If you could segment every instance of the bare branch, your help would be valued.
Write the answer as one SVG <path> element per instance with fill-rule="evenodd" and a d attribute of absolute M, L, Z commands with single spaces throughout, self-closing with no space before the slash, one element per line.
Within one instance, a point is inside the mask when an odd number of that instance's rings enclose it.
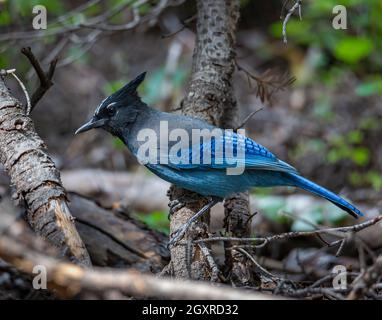
<path fill-rule="evenodd" d="M 26 102 L 27 104 L 25 112 L 28 115 L 31 109 L 31 103 L 29 95 L 25 86 L 21 80 L 18 77 L 15 72 L 17 70 L 15 69 L 5 70 L 1 69 L 0 72 L 1 76 L 2 76 L 10 74 L 14 77 L 19 84 L 24 93 L 24 94 L 26 98 Z"/>
<path fill-rule="evenodd" d="M 283 21 L 282 27 L 283 41 L 286 45 L 287 42 L 287 40 L 286 27 L 288 22 L 293 13 L 298 9 L 299 16 L 300 20 L 302 20 L 301 11 L 301 5 L 302 1 L 301 0 L 297 0 L 293 6 L 289 9 Z"/>
<path fill-rule="evenodd" d="M 224 285 L 214 285 L 192 281 L 188 281 L 174 280 L 166 278 L 158 278 L 154 276 L 143 274 L 135 270 L 108 269 L 104 268 L 84 269 L 74 264 L 63 262 L 51 257 L 45 255 L 29 247 L 34 243 L 31 241 L 26 245 L 19 242 L 15 238 L 3 235 L 0 239 L 0 257 L 13 265 L 23 271 L 32 274 L 34 265 L 44 265 L 48 273 L 49 285 L 55 288 L 57 294 L 62 297 L 68 298 L 86 292 L 94 292 L 102 294 L 111 290 L 117 290 L 123 293 L 137 297 L 155 297 L 171 299 L 194 299 L 209 300 L 213 299 L 230 300 L 262 300 L 277 299 L 277 297 L 273 296 L 246 290 L 234 289 Z"/>
<path fill-rule="evenodd" d="M 189 27 L 192 22 L 195 21 L 197 16 L 195 15 L 194 15 L 189 18 L 183 21 L 183 23 L 182 27 L 177 30 L 174 31 L 167 34 L 165 34 L 160 37 L 165 38 L 171 37 L 179 33 Z"/>
<path fill-rule="evenodd" d="M 260 244 L 247 245 L 257 248 L 263 247 L 272 241 L 276 241 L 295 238 L 297 237 L 316 236 L 320 234 L 329 234 L 334 236 L 341 237 L 345 236 L 345 234 L 354 233 L 358 232 L 375 224 L 382 220 L 382 215 L 379 216 L 361 223 L 355 225 L 343 227 L 329 228 L 322 229 L 310 231 L 290 232 L 264 237 L 241 238 L 235 237 L 213 237 L 205 239 L 199 239 L 194 241 L 194 243 L 205 242 L 227 241 L 248 242 L 254 242 Z M 345 239 L 340 239 L 329 245 L 340 244 Z"/>
<path fill-rule="evenodd" d="M 243 128 L 250 119 L 256 114 L 260 111 L 261 111 L 265 108 L 262 107 L 252 112 L 244 118 L 244 119 L 235 129 L 234 127 L 234 131 L 236 131 L 241 128 Z"/>
<path fill-rule="evenodd" d="M 25 47 L 20 50 L 28 59 L 31 64 L 35 70 L 40 82 L 39 86 L 33 94 L 31 99 L 31 103 L 28 105 L 27 112 L 27 116 L 31 113 L 37 104 L 53 84 L 52 80 L 58 59 L 57 57 L 52 60 L 49 67 L 48 71 L 44 72 L 38 60 L 34 55 L 30 47 Z"/>

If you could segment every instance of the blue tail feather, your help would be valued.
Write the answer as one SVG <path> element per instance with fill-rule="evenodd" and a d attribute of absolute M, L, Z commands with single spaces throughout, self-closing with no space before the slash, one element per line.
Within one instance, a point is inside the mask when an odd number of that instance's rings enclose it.
<path fill-rule="evenodd" d="M 289 173 L 288 176 L 292 180 L 292 184 L 297 187 L 301 188 L 324 198 L 331 202 L 340 208 L 352 215 L 353 217 L 358 218 L 358 216 L 363 216 L 363 213 L 344 199 L 332 192 L 326 189 L 303 177 L 297 174 Z"/>

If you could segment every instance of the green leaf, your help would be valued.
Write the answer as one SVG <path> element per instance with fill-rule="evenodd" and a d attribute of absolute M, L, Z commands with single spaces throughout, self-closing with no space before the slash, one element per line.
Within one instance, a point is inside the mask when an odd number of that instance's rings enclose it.
<path fill-rule="evenodd" d="M 362 131 L 358 130 L 353 130 L 348 133 L 348 140 L 350 143 L 357 144 L 361 143 L 363 140 L 363 136 L 364 136 Z"/>
<path fill-rule="evenodd" d="M 104 88 L 102 88 L 105 95 L 109 96 L 110 95 L 121 88 L 125 85 L 125 81 L 121 80 L 115 80 L 117 81 L 113 81 L 109 82 L 102 87 Z"/>
<path fill-rule="evenodd" d="M 3 12 L 0 12 L 0 25 L 9 25 L 11 22 L 11 17 L 9 13 L 10 12 L 5 11 L 1 11 Z"/>
<path fill-rule="evenodd" d="M 372 186 L 377 191 L 382 189 L 382 174 L 376 171 L 369 171 L 366 175 L 368 181 Z"/>
<path fill-rule="evenodd" d="M 280 215 L 281 210 L 285 208 L 286 204 L 286 200 L 284 197 L 268 196 L 262 197 L 264 196 L 261 196 L 257 198 L 256 204 L 260 211 L 268 218 L 273 221 L 280 223 L 284 223 L 288 220 L 284 215 Z"/>
<path fill-rule="evenodd" d="M 366 82 L 365 82 L 361 84 L 356 87 L 355 92 L 358 96 L 370 96 L 375 94 L 382 93 L 382 79 L 377 79 L 377 80 Z"/>
<path fill-rule="evenodd" d="M 367 165 L 370 159 L 370 151 L 368 148 L 364 147 L 356 147 L 358 148 L 354 148 L 352 152 L 351 157 L 354 163 L 355 163 L 358 165 L 364 166 Z"/>
<path fill-rule="evenodd" d="M 145 223 L 151 228 L 155 230 L 157 230 L 166 234 L 169 234 L 169 226 L 168 217 L 167 219 L 168 212 L 162 211 L 155 211 L 148 214 L 142 213 L 140 213 L 136 215 L 139 220 Z"/>
<path fill-rule="evenodd" d="M 342 39 L 338 42 L 335 45 L 333 54 L 337 59 L 350 64 L 354 64 L 366 57 L 372 52 L 373 48 L 373 42 L 369 38 L 363 37 L 350 37 L 350 36 Z"/>
<path fill-rule="evenodd" d="M 330 98 L 327 96 L 321 96 L 315 104 L 313 108 L 313 114 L 317 117 L 322 119 L 328 121 L 332 120 L 334 116 L 334 112 L 333 114 L 332 109 Z"/>
<path fill-rule="evenodd" d="M 311 43 L 315 41 L 314 33 L 311 32 L 312 26 L 311 22 L 304 20 L 300 21 L 299 19 L 293 19 L 293 18 L 289 20 L 286 29 L 288 40 L 292 39 L 300 43 Z M 274 37 L 278 38 L 282 38 L 282 22 L 277 22 L 272 24 L 270 28 L 270 32 Z"/>

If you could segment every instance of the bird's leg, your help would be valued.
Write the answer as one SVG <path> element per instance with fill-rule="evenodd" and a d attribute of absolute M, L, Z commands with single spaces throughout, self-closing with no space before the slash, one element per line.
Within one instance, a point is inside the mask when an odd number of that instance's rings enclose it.
<path fill-rule="evenodd" d="M 168 247 L 175 245 L 178 241 L 180 241 L 186 232 L 193 222 L 203 215 L 216 204 L 221 201 L 222 201 L 222 199 L 217 197 L 211 197 L 208 203 L 205 205 L 193 216 L 180 228 L 177 230 L 171 235 L 171 239 L 169 243 L 168 242 Z"/>
<path fill-rule="evenodd" d="M 177 199 L 170 201 L 168 205 L 170 209 L 169 211 L 168 218 L 168 219 L 177 211 L 181 209 L 187 205 L 188 204 L 194 203 L 198 201 L 199 201 L 199 195 L 193 193 L 190 195 L 183 196 Z"/>

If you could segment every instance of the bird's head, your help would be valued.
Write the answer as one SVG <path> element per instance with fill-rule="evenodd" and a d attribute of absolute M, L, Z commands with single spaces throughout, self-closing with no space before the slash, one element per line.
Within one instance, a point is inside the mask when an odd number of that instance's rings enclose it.
<path fill-rule="evenodd" d="M 141 107 L 144 103 L 140 99 L 137 92 L 137 88 L 144 80 L 146 72 L 144 72 L 136 77 L 136 78 L 114 93 L 102 101 L 95 111 L 94 116 L 77 130 L 74 134 L 82 133 L 94 128 L 101 128 L 115 135 L 120 135 L 120 130 L 134 122 Z"/>

